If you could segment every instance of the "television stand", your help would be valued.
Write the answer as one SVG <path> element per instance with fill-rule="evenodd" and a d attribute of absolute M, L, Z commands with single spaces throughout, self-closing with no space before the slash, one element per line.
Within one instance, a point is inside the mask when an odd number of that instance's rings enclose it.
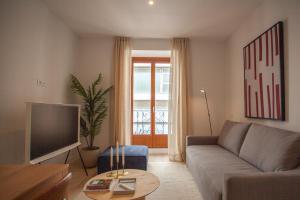
<path fill-rule="evenodd" d="M 78 146 L 76 148 L 80 158 L 80 160 L 84 169 L 86 176 L 88 176 L 88 173 L 85 165 L 83 160 Z M 68 152 L 64 163 L 66 164 L 69 156 L 71 150 L 72 150 L 71 148 Z"/>

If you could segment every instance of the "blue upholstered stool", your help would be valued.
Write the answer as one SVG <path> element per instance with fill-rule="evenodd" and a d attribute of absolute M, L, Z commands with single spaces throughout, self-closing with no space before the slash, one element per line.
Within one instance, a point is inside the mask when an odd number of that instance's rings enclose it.
<path fill-rule="evenodd" d="M 148 146 L 132 145 L 130 146 L 125 146 L 125 169 L 136 169 L 147 170 L 148 156 Z M 98 174 L 110 171 L 110 147 L 109 147 L 99 156 L 98 161 L 98 166 L 97 168 Z M 122 169 L 122 149 L 120 145 L 119 152 L 119 169 Z M 115 147 L 113 147 L 114 151 L 114 165 L 113 170 L 117 169 L 116 164 Z"/>

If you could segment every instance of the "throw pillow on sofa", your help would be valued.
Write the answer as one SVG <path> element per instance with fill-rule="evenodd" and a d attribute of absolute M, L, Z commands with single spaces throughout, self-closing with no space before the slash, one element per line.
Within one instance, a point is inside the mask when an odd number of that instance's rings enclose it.
<path fill-rule="evenodd" d="M 253 124 L 250 128 L 245 139 L 240 152 L 240 157 L 263 171 L 267 172 L 276 171 L 283 171 L 292 169 L 296 167 L 300 164 L 300 133 L 274 128 L 256 124 Z"/>
<path fill-rule="evenodd" d="M 239 152 L 245 137 L 249 128 L 251 124 L 249 123 L 234 122 L 232 121 L 227 120 L 224 124 L 224 125 L 222 129 L 218 140 L 218 144 L 228 150 L 237 155 L 239 155 Z"/>

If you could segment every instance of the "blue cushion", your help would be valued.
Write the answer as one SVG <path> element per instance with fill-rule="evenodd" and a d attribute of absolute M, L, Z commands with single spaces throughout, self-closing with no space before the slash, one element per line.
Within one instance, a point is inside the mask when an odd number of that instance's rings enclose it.
<path fill-rule="evenodd" d="M 148 156 L 148 147 L 146 146 L 136 145 L 133 145 L 129 146 L 125 146 L 125 168 L 128 169 L 136 169 L 147 170 Z M 109 147 L 99 156 L 98 161 L 98 174 L 110 171 L 110 148 L 112 147 Z M 122 167 L 122 148 L 119 148 L 119 169 L 123 168 Z M 114 153 L 114 164 L 113 171 L 117 168 L 116 164 L 115 147 L 113 147 Z"/>

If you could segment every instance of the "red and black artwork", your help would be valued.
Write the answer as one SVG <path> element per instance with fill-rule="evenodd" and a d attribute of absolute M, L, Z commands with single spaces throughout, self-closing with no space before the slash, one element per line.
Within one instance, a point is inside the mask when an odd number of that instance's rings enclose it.
<path fill-rule="evenodd" d="M 246 46 L 243 48 L 244 66 L 244 94 L 245 116 L 249 118 L 269 119 L 278 120 L 285 120 L 285 111 L 284 78 L 284 55 L 283 32 L 283 22 L 278 22 Z"/>

